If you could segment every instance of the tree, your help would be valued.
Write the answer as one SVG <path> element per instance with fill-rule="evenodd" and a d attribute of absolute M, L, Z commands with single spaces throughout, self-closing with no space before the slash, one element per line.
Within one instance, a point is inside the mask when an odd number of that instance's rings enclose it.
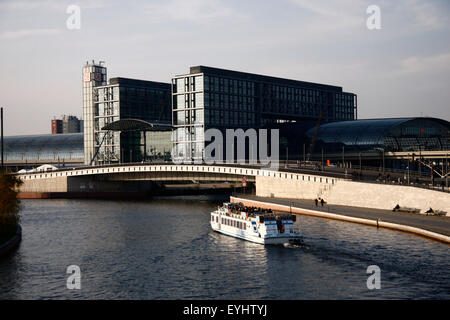
<path fill-rule="evenodd" d="M 20 219 L 19 214 L 20 206 L 20 202 L 17 198 L 18 188 L 23 182 L 17 177 L 8 173 L 0 172 L 0 232 L 10 230 L 12 227 L 15 231 Z"/>

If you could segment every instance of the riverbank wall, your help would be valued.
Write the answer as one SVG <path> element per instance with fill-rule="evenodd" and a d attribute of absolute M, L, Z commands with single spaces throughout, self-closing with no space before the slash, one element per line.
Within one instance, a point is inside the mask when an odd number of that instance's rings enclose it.
<path fill-rule="evenodd" d="M 322 198 L 329 204 L 376 209 L 391 210 L 397 205 L 404 207 L 419 209 L 422 213 L 430 209 L 444 211 L 449 215 L 450 207 L 450 193 L 433 190 L 424 189 L 412 186 L 392 185 L 352 181 L 343 179 L 330 179 L 322 177 L 311 177 L 297 174 L 290 178 L 286 178 L 284 174 L 273 176 L 256 176 L 256 196 L 263 197 L 281 198 L 302 199 L 313 199 Z"/>

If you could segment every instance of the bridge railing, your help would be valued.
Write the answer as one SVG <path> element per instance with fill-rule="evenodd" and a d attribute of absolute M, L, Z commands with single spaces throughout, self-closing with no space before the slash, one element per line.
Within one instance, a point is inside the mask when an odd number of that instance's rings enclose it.
<path fill-rule="evenodd" d="M 408 183 L 403 179 L 398 180 L 399 177 L 393 177 L 389 178 L 385 176 L 377 177 L 371 177 L 366 175 L 362 177 L 358 175 L 358 168 L 353 168 L 346 173 L 317 169 L 310 169 L 292 167 L 288 168 L 280 168 L 277 172 L 282 173 L 294 175 L 303 174 L 317 176 L 323 176 L 340 179 L 345 179 L 370 183 L 397 185 L 403 185 L 445 192 L 450 192 L 450 188 L 441 186 L 432 185 L 424 182 L 420 183 L 412 180 Z M 88 166 L 81 166 L 69 168 L 60 168 L 53 170 L 29 172 L 23 174 L 31 174 L 56 173 L 74 170 L 86 170 L 126 166 L 128 167 L 149 166 L 159 165 L 194 166 L 211 166 L 204 163 L 182 164 L 176 164 L 170 161 L 158 161 L 154 162 L 140 162 L 116 164 L 111 164 Z M 250 164 L 230 163 L 216 164 L 217 167 L 243 168 L 247 169 L 262 170 L 268 169 L 268 166 Z"/>

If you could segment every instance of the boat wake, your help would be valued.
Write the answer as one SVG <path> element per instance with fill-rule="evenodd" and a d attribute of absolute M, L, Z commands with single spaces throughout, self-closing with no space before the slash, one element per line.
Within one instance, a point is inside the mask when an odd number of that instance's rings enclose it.
<path fill-rule="evenodd" d="M 299 239 L 294 242 L 286 243 L 285 243 L 282 245 L 286 248 L 306 248 L 306 246 L 303 241 Z"/>

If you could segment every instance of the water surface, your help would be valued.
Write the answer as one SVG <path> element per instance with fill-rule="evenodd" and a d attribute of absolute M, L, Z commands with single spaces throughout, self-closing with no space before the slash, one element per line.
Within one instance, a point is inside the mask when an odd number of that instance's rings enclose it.
<path fill-rule="evenodd" d="M 0 260 L 0 299 L 368 299 L 450 299 L 450 254 L 448 245 L 397 231 L 312 217 L 299 216 L 297 220 L 303 233 L 303 245 L 298 247 L 264 246 L 225 236 L 211 231 L 209 213 L 222 201 L 205 197 L 171 197 L 145 201 L 57 200 L 24 200 L 22 215 L 23 241 L 15 253 Z M 66 268 L 70 265 L 78 265 L 81 270 L 81 290 L 68 290 Z M 366 283 L 369 274 L 365 272 L 369 265 L 378 265 L 381 269 L 381 290 L 368 290 Z"/>

